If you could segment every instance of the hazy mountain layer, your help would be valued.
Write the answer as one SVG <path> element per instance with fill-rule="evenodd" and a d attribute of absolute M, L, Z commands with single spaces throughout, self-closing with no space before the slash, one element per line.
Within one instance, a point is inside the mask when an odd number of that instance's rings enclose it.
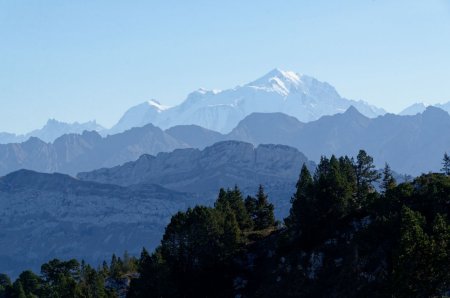
<path fill-rule="evenodd" d="M 149 183 L 161 185 L 167 188 L 179 191 L 194 193 L 209 199 L 213 200 L 221 187 L 232 188 L 236 185 L 247 194 L 254 194 L 259 184 L 263 184 L 277 208 L 277 214 L 285 216 L 288 210 L 289 201 L 302 165 L 306 163 L 312 171 L 315 165 L 296 149 L 291 147 L 280 145 L 261 145 L 255 148 L 252 144 L 233 141 L 226 141 L 217 143 L 203 150 L 193 149 L 184 149 L 176 150 L 170 153 L 161 153 L 155 156 L 144 155 L 134 162 L 130 162 L 121 166 L 96 170 L 91 172 L 80 173 L 76 176 L 81 180 L 85 180 L 122 185 L 131 185 L 139 183 Z"/>
<path fill-rule="evenodd" d="M 22 170 L 0 178 L 0 222 L 2 237 L 0 237 L 0 265 L 2 272 L 14 274 L 22 270 L 31 268 L 38 271 L 37 266 L 55 257 L 63 259 L 72 258 L 84 259 L 94 264 L 111 257 L 112 252 L 122 254 L 126 250 L 133 254 L 138 254 L 143 246 L 154 248 L 159 242 L 165 226 L 172 215 L 179 210 L 185 209 L 193 200 L 189 195 L 176 192 L 154 185 L 143 185 L 126 187 L 82 181 L 60 174 L 44 174 Z"/>
<path fill-rule="evenodd" d="M 10 133 L 4 133 L 0 132 L 0 144 L 15 143 L 23 142 L 27 140 L 32 137 L 38 138 L 45 142 L 52 142 L 62 135 L 67 134 L 80 134 L 84 131 L 96 131 L 101 132 L 105 130 L 102 126 L 98 124 L 94 121 L 90 121 L 85 123 L 69 123 L 61 122 L 53 119 L 49 119 L 45 126 L 40 129 L 37 129 L 23 135 L 18 135 Z"/>
<path fill-rule="evenodd" d="M 184 148 L 188 146 L 172 137 L 153 125 L 150 124 L 140 128 L 134 128 L 123 133 L 102 137 L 96 132 L 83 132 L 83 134 L 70 134 L 61 136 L 52 143 L 46 143 L 39 139 L 32 137 L 27 142 L 0 145 L 0 176 L 23 168 L 42 172 L 58 172 L 74 174 L 80 171 L 85 171 L 118 165 L 128 161 L 135 160 L 143 154 L 154 154 L 165 151 L 171 151 L 177 148 Z"/>
<path fill-rule="evenodd" d="M 423 113 L 426 109 L 429 106 L 433 106 L 441 109 L 449 113 L 450 113 L 450 101 L 446 103 L 430 105 L 420 102 L 419 103 L 415 103 L 401 111 L 398 115 L 415 115 L 419 113 Z"/>
<path fill-rule="evenodd" d="M 428 107 L 423 113 L 412 116 L 401 116 L 389 114 L 372 119 L 366 117 L 353 108 L 348 109 L 345 113 L 332 116 L 326 116 L 316 121 L 304 124 L 291 117 L 280 114 L 254 114 L 243 120 L 226 138 L 247 141 L 254 144 L 269 143 L 285 144 L 297 148 L 312 160 L 318 161 L 321 155 L 344 155 L 355 156 L 359 149 L 363 149 L 373 156 L 378 166 L 382 167 L 387 161 L 396 172 L 414 175 L 430 171 L 440 171 L 443 154 L 450 151 L 450 135 L 445 132 L 450 131 L 450 115 L 443 110 L 433 107 Z"/>

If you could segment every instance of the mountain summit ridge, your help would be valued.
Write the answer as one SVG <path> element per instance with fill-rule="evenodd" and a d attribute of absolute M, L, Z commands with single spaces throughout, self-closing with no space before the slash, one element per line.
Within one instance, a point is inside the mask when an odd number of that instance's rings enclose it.
<path fill-rule="evenodd" d="M 249 83 L 229 89 L 219 91 L 213 90 L 199 89 L 189 94 L 184 101 L 177 105 L 163 110 L 142 104 L 130 108 L 110 131 L 119 132 L 134 126 L 140 126 L 150 123 L 165 129 L 178 125 L 196 125 L 223 133 L 228 133 L 242 120 L 247 116 L 253 113 L 271 113 L 280 112 L 295 117 L 302 122 L 310 122 L 326 115 L 331 115 L 342 112 L 353 106 L 366 116 L 373 118 L 377 116 L 385 114 L 384 110 L 371 105 L 363 101 L 350 100 L 340 96 L 334 87 L 327 82 L 323 82 L 309 76 L 276 68 Z"/>

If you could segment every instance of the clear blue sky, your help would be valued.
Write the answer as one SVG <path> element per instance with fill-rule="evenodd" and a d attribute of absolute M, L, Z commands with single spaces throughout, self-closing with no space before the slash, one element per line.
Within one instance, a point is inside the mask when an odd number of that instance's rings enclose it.
<path fill-rule="evenodd" d="M 414 101 L 445 102 L 450 100 L 450 0 L 339 0 L 319 1 L 315 0 L 195 1 L 76 1 L 0 0 L 0 131 L 23 132 L 42 126 L 48 118 L 69 121 L 96 119 L 105 126 L 113 125 L 126 109 L 135 104 L 154 98 L 165 104 L 176 104 L 183 100 L 188 93 L 200 87 L 224 89 L 248 82 L 276 67 L 311 75 L 335 86 L 340 94 L 350 99 L 362 99 L 396 113 Z"/>

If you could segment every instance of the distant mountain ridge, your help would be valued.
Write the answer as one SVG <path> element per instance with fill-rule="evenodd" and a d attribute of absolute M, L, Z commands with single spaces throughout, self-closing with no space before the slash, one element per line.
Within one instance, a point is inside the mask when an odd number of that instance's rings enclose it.
<path fill-rule="evenodd" d="M 432 105 L 421 102 L 415 103 L 401 111 L 398 115 L 415 115 L 419 113 L 423 113 L 426 109 L 429 106 L 433 106 L 441 109 L 449 113 L 450 113 L 450 100 L 449 102 L 441 104 L 440 103 L 434 104 Z"/>
<path fill-rule="evenodd" d="M 284 145 L 260 145 L 256 147 L 249 143 L 237 141 L 222 141 L 214 144 L 202 150 L 196 149 L 178 149 L 172 152 L 160 153 L 155 156 L 149 155 L 142 155 L 138 160 L 126 163 L 120 166 L 100 169 L 89 172 L 80 173 L 76 176 L 82 180 L 121 185 L 125 186 L 142 183 L 158 184 L 171 189 L 184 192 L 211 192 L 215 194 L 220 187 L 233 187 L 237 185 L 244 189 L 249 188 L 254 189 L 260 183 L 269 188 L 273 185 L 288 181 L 294 185 L 302 165 L 306 164 L 312 171 L 315 166 L 305 155 L 294 148 Z"/>
<path fill-rule="evenodd" d="M 150 124 L 143 127 L 134 128 L 122 133 L 104 137 L 94 131 L 85 131 L 81 134 L 67 134 L 58 138 L 52 143 L 47 143 L 37 138 L 33 137 L 22 143 L 0 144 L 0 176 L 23 168 L 42 172 L 59 172 L 73 175 L 80 171 L 85 171 L 103 167 L 118 165 L 136 159 L 143 154 L 155 154 L 159 152 L 170 151 L 179 148 L 185 148 L 189 146 L 175 139 L 160 129 Z"/>
<path fill-rule="evenodd" d="M 361 114 L 354 108 L 349 108 L 345 113 L 322 117 L 318 120 L 307 123 L 302 123 L 286 115 L 274 114 L 255 114 L 244 119 L 226 138 L 248 141 L 256 145 L 270 141 L 295 147 L 311 159 L 317 162 L 321 155 L 329 156 L 330 154 L 355 156 L 359 149 L 363 149 L 373 156 L 378 167 L 383 167 L 385 162 L 389 163 L 394 170 L 400 173 L 414 175 L 430 171 L 440 171 L 443 154 L 450 151 L 450 135 L 444 132 L 450 131 L 450 115 L 441 109 L 434 107 L 428 107 L 423 113 L 412 116 L 401 116 L 389 114 L 372 119 Z M 266 123 L 268 127 L 277 127 L 277 129 L 265 129 L 260 123 Z"/>
<path fill-rule="evenodd" d="M 261 182 L 264 186 L 272 201 L 276 203 L 276 211 L 280 218 L 286 215 L 290 205 L 290 201 L 301 166 L 306 163 L 311 170 L 316 166 L 296 149 L 281 145 L 261 145 L 256 148 L 248 143 L 233 141 L 219 142 L 201 151 L 197 149 L 179 149 L 169 153 L 160 153 L 156 156 L 142 155 L 137 161 L 127 163 L 122 166 L 81 174 L 78 179 L 62 174 L 45 174 L 27 170 L 16 171 L 0 178 L 0 222 L 2 236 L 0 240 L 0 262 L 2 271 L 13 275 L 31 267 L 36 270 L 37 266 L 55 257 L 62 259 L 74 257 L 95 264 L 110 258 L 112 253 L 120 254 L 125 250 L 134 255 L 138 255 L 143 246 L 152 251 L 159 242 L 170 217 L 178 211 L 197 204 L 210 205 L 216 199 L 219 188 L 239 186 L 244 194 L 255 194 Z"/>
<path fill-rule="evenodd" d="M 82 259 L 92 264 L 98 264 L 110 258 L 113 252 L 121 254 L 127 249 L 130 254 L 138 255 L 144 245 L 152 250 L 158 244 L 171 215 L 186 208 L 192 202 L 201 202 L 200 200 L 194 201 L 191 195 L 169 190 L 157 185 L 143 185 L 126 187 L 83 181 L 61 174 L 44 174 L 25 170 L 21 170 L 0 178 L 0 222 L 2 237 L 0 237 L 0 262 L 2 272 L 15 276 L 23 270 L 30 269 L 38 271 L 40 264 L 54 258 L 64 259 L 75 258 Z"/>
<path fill-rule="evenodd" d="M 18 135 L 11 133 L 0 132 L 0 144 L 17 143 L 23 142 L 27 140 L 32 137 L 38 138 L 47 143 L 52 142 L 61 136 L 65 134 L 76 133 L 80 134 L 84 131 L 96 131 L 101 132 L 105 130 L 105 128 L 93 121 L 82 123 L 75 122 L 73 123 L 67 123 L 58 121 L 54 119 L 49 119 L 45 125 L 41 129 L 37 129 L 30 132 L 22 135 Z"/>
<path fill-rule="evenodd" d="M 119 121 L 110 131 L 114 133 L 119 132 L 125 129 L 150 123 L 165 129 L 178 125 L 196 125 L 223 133 L 228 133 L 245 117 L 256 112 L 266 113 L 275 112 L 281 112 L 295 117 L 301 121 L 306 122 L 316 120 L 325 115 L 330 115 L 342 112 L 353 105 L 362 113 L 370 117 L 374 117 L 384 114 L 384 110 L 370 105 L 365 102 L 345 99 L 338 94 L 334 87 L 325 82 L 321 82 L 311 77 L 288 71 L 275 69 L 260 78 L 245 85 L 221 91 L 200 89 L 188 95 L 185 101 L 175 107 L 165 107 L 155 101 L 150 101 L 130 108 Z"/>
<path fill-rule="evenodd" d="M 221 141 L 232 140 L 247 142 L 257 145 L 262 144 L 280 144 L 294 147 L 314 161 L 318 162 L 321 155 L 329 155 L 333 154 L 355 156 L 360 148 L 373 155 L 380 169 L 387 161 L 397 173 L 414 175 L 430 171 L 440 171 L 442 154 L 450 151 L 450 136 L 442 132 L 450 130 L 450 117 L 448 113 L 438 108 L 428 107 L 423 113 L 412 116 L 401 116 L 389 114 L 375 118 L 369 118 L 360 113 L 356 108 L 350 107 L 344 113 L 323 117 L 318 120 L 306 123 L 301 122 L 294 117 L 279 113 L 253 113 L 245 118 L 227 135 L 194 125 L 175 126 L 164 131 L 150 124 L 140 128 L 134 128 L 123 133 L 102 137 L 97 132 L 85 132 L 81 135 L 72 134 L 63 136 L 48 144 L 36 138 L 31 138 L 25 143 L 0 145 L 0 175 L 23 168 L 44 172 L 61 172 L 74 175 L 79 172 L 88 171 L 104 167 L 112 167 L 137 159 L 143 154 L 156 154 L 160 152 L 169 152 L 181 148 L 204 148 Z"/>

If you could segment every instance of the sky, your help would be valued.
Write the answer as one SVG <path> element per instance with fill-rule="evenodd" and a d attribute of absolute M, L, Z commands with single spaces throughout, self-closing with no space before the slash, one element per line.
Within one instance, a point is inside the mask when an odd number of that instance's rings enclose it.
<path fill-rule="evenodd" d="M 398 112 L 414 102 L 423 101 L 433 103 L 450 101 L 450 0 L 282 0 L 172 1 L 126 1 L 0 0 L 0 131 L 23 133 L 43 126 L 49 117 L 68 122 L 95 120 L 107 127 L 113 126 L 129 107 L 150 99 L 155 99 L 166 105 L 174 105 L 184 100 L 189 93 L 201 87 L 209 89 L 227 89 L 255 80 L 275 67 L 313 76 L 334 86 L 341 95 L 350 99 L 361 99 L 392 112 Z"/>

